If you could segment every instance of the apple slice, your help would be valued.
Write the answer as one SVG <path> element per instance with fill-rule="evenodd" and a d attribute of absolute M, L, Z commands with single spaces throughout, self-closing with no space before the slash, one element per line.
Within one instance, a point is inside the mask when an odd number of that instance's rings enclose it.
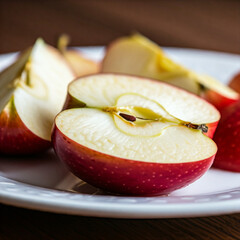
<path fill-rule="evenodd" d="M 33 47 L 26 51 L 10 66 L 0 74 L 0 153 L 17 155 L 18 154 L 30 154 L 40 152 L 50 147 L 51 134 L 51 130 L 54 118 L 58 112 L 62 109 L 67 91 L 67 85 L 74 77 L 72 72 L 59 52 L 55 49 L 47 45 L 39 38 Z"/>
<path fill-rule="evenodd" d="M 215 141 L 218 146 L 219 150 L 216 156 L 214 163 L 214 167 L 236 172 L 240 172 L 240 137 L 239 139 L 240 133 L 240 101 L 225 109 L 222 113 L 222 117 L 219 123 L 219 126 L 216 131 L 214 138 Z"/>
<path fill-rule="evenodd" d="M 231 80 L 229 84 L 229 88 L 230 87 L 236 91 L 236 92 L 240 93 L 240 72 L 234 76 Z"/>
<path fill-rule="evenodd" d="M 184 89 L 200 96 L 204 98 L 214 105 L 220 110 L 231 104 L 239 99 L 239 95 L 237 93 L 220 82 L 208 76 L 197 74 L 192 71 L 187 69 L 168 58 L 159 46 L 148 39 L 138 34 L 136 34 L 130 37 L 125 37 L 118 39 L 111 43 L 107 49 L 106 54 L 103 60 L 101 70 L 103 72 L 122 73 L 129 74 L 151 78 L 167 82 L 171 84 Z"/>
<path fill-rule="evenodd" d="M 125 194 L 144 195 L 166 194 L 176 189 L 186 186 L 200 177 L 212 164 L 217 148 L 214 142 L 207 136 L 209 123 L 217 124 L 220 116 L 218 111 L 210 104 L 196 96 L 182 90 L 158 81 L 136 77 L 113 74 L 99 74 L 80 78 L 70 84 L 68 90 L 68 95 L 65 105 L 66 110 L 57 115 L 52 136 L 53 145 L 56 153 L 76 176 L 93 185 L 108 191 Z"/>
<path fill-rule="evenodd" d="M 75 50 L 71 50 L 67 49 L 67 45 L 69 44 L 69 37 L 66 35 L 61 35 L 58 42 L 58 47 L 61 52 L 72 69 L 78 77 L 91 74 L 95 74 L 99 72 L 100 68 L 100 67 L 99 63 L 92 60 L 88 59 L 82 55 L 79 51 Z"/>

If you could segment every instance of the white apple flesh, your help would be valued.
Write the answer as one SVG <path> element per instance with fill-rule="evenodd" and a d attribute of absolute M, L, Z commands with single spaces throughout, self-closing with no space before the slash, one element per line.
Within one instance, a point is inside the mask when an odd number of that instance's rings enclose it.
<path fill-rule="evenodd" d="M 67 84 L 74 79 L 74 75 L 59 52 L 55 49 L 46 45 L 40 38 L 32 48 L 28 50 L 25 54 L 21 55 L 17 61 L 6 69 L 0 75 L 0 89 L 1 87 L 0 98 L 0 152 L 6 154 L 30 154 L 40 152 L 44 150 L 50 146 L 51 134 L 51 130 L 54 118 L 58 112 L 62 109 L 67 91 Z"/>
<path fill-rule="evenodd" d="M 76 176 L 93 185 L 108 191 L 125 194 L 144 195 L 166 194 L 176 189 L 186 186 L 204 174 L 211 165 L 217 150 L 215 143 L 202 132 L 208 132 L 207 123 L 217 123 L 219 119 L 219 113 L 214 107 L 203 100 L 182 90 L 163 83 L 152 80 L 128 76 L 109 74 L 99 74 L 78 79 L 69 85 L 67 102 L 65 105 L 66 109 L 56 117 L 54 130 L 52 136 L 53 146 L 58 156 Z"/>
<path fill-rule="evenodd" d="M 179 64 L 171 60 L 158 45 L 146 38 L 138 34 L 134 35 L 129 37 L 123 37 L 116 40 L 110 44 L 106 51 L 106 53 L 101 66 L 101 71 L 105 73 L 120 73 L 141 76 L 160 80 L 181 88 L 198 95 L 202 97 L 214 105 L 220 110 L 240 99 L 238 93 L 234 91 L 217 80 L 205 75 L 198 74 L 185 68 Z"/>

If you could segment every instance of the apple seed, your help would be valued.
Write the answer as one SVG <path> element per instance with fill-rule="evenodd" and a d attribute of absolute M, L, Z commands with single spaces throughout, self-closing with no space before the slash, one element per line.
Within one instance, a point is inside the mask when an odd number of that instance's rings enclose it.
<path fill-rule="evenodd" d="M 136 121 L 136 117 L 128 114 L 123 113 L 119 113 L 119 117 L 120 116 L 126 120 L 131 122 L 135 122 Z"/>

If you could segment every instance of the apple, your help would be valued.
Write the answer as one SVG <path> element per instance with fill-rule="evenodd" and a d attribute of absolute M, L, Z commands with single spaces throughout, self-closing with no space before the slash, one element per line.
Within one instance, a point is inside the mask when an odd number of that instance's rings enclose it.
<path fill-rule="evenodd" d="M 69 42 L 69 37 L 66 35 L 61 35 L 58 42 L 58 47 L 61 52 L 71 68 L 78 77 L 86 75 L 98 73 L 100 69 L 100 67 L 99 63 L 89 59 L 82 55 L 81 52 L 73 49 L 67 49 L 67 46 Z"/>
<path fill-rule="evenodd" d="M 236 92 L 240 93 L 240 72 L 234 76 L 231 80 L 229 84 L 229 88 L 230 87 L 236 91 Z"/>
<path fill-rule="evenodd" d="M 177 63 L 176 63 L 166 56 L 162 49 L 155 43 L 144 37 L 139 34 L 128 37 L 123 37 L 116 40 L 110 44 L 106 51 L 106 53 L 101 66 L 101 72 L 106 73 L 108 72 L 113 73 L 120 73 L 129 74 L 151 78 L 163 81 L 182 88 L 204 98 L 221 110 L 230 104 L 234 103 L 239 99 L 239 95 L 234 91 L 220 82 L 208 76 L 198 74 L 185 68 Z"/>
<path fill-rule="evenodd" d="M 236 172 L 240 172 L 240 137 L 239 139 L 240 133 L 240 101 L 232 105 L 225 109 L 222 113 L 222 117 L 220 121 L 214 137 L 214 140 L 218 146 L 218 150 L 219 149 L 214 162 L 214 167 Z"/>
<path fill-rule="evenodd" d="M 204 174 L 211 165 L 217 150 L 216 144 L 207 135 L 212 123 L 217 124 L 220 116 L 215 107 L 198 97 L 183 90 L 155 80 L 131 76 L 115 74 L 98 74 L 79 78 L 69 84 L 68 95 L 65 105 L 65 110 L 57 115 L 52 135 L 53 146 L 57 155 L 75 175 L 90 184 L 108 191 L 122 194 L 145 195 L 167 194 L 175 190 L 185 186 L 196 180 Z"/>
<path fill-rule="evenodd" d="M 0 154 L 7 154 L 15 155 L 28 154 L 32 154 L 44 151 L 50 147 L 51 135 L 51 129 L 53 124 L 54 118 L 58 112 L 60 112 L 63 106 L 67 92 L 67 84 L 74 79 L 74 75 L 62 56 L 59 51 L 48 45 L 42 40 L 38 39 L 34 46 L 22 53 L 14 63 L 0 73 Z"/>

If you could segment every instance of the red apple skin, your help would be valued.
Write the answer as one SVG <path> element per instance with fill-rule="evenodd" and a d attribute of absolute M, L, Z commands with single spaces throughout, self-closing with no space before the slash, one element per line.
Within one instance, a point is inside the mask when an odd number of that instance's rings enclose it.
<path fill-rule="evenodd" d="M 55 124 L 52 137 L 53 146 L 57 155 L 67 166 L 71 172 L 84 181 L 92 185 L 110 192 L 121 194 L 134 195 L 159 195 L 168 194 L 175 190 L 186 186 L 198 179 L 210 168 L 214 159 L 215 155 L 203 160 L 189 163 L 164 164 L 162 163 L 151 163 L 125 159 L 105 154 L 88 148 L 72 140 L 62 133 Z"/>
<path fill-rule="evenodd" d="M 214 141 L 215 141 L 218 147 L 218 151 L 213 165 L 214 167 L 235 172 L 240 172 L 240 115 L 240 100 L 238 102 L 232 105 L 225 109 L 222 113 L 222 117 L 220 121 L 214 137 Z"/>
<path fill-rule="evenodd" d="M 0 154 L 11 155 L 27 155 L 39 153 L 47 150 L 51 145 L 50 141 L 45 140 L 37 136 L 29 130 L 21 120 L 15 108 L 9 111 L 6 107 L 0 114 Z"/>
<path fill-rule="evenodd" d="M 201 95 L 201 97 L 213 105 L 221 112 L 227 107 L 234 103 L 235 103 L 240 99 L 238 98 L 236 99 L 228 98 L 218 93 L 217 92 L 210 89 L 207 89 L 206 91 L 205 89 Z"/>
<path fill-rule="evenodd" d="M 237 92 L 240 93 L 240 71 L 239 73 L 235 75 L 232 79 L 229 84 L 229 88 L 230 87 Z"/>
<path fill-rule="evenodd" d="M 219 121 L 216 122 L 207 124 L 208 130 L 208 132 L 203 134 L 205 134 L 205 135 L 212 139 L 214 135 L 217 128 L 218 124 Z"/>

